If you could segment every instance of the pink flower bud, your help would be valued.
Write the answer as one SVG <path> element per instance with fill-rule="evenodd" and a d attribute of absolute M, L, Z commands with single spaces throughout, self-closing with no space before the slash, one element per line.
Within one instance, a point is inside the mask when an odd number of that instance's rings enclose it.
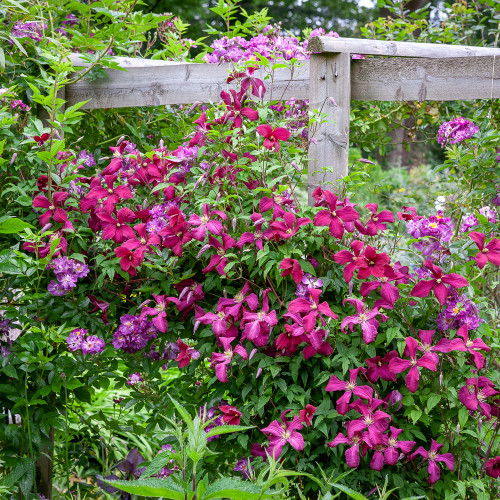
<path fill-rule="evenodd" d="M 41 233 L 42 235 L 52 227 L 52 224 L 50 223 L 48 223 L 42 228 Z"/>
<path fill-rule="evenodd" d="M 200 321 L 196 320 L 194 324 L 193 334 L 194 333 L 195 333 L 199 327 L 201 323 Z"/>
<path fill-rule="evenodd" d="M 256 348 L 252 349 L 252 350 L 249 356 L 249 360 L 251 360 L 254 355 L 256 354 L 257 350 L 257 348 Z"/>
<path fill-rule="evenodd" d="M 333 97 L 330 97 L 328 98 L 330 102 L 334 107 L 338 107 L 338 105 Z"/>
<path fill-rule="evenodd" d="M 312 137 L 314 138 L 311 138 L 311 142 L 315 144 L 317 144 L 317 142 L 318 142 L 316 138 Z"/>
<path fill-rule="evenodd" d="M 195 101 L 192 105 L 190 109 L 189 108 L 189 113 L 190 113 L 202 102 L 198 101 Z"/>
<path fill-rule="evenodd" d="M 15 161 L 17 157 L 17 153 L 14 153 L 11 159 L 10 165 L 12 165 Z"/>
<path fill-rule="evenodd" d="M 237 219 L 235 216 L 232 221 L 232 225 L 233 231 L 236 231 Z"/>
<path fill-rule="evenodd" d="M 260 375 L 262 371 L 262 368 L 258 368 L 256 375 L 255 379 L 256 377 L 257 379 Z"/>
<path fill-rule="evenodd" d="M 200 258 L 202 254 L 210 248 L 210 244 L 205 244 L 200 250 L 197 255 L 197 258 Z"/>
<path fill-rule="evenodd" d="M 118 140 L 117 145 L 118 146 L 122 143 L 125 138 L 125 136 L 121 136 Z"/>
<path fill-rule="evenodd" d="M 358 162 L 365 163 L 375 165 L 375 163 L 367 159 L 361 158 L 357 160 L 360 161 Z"/>

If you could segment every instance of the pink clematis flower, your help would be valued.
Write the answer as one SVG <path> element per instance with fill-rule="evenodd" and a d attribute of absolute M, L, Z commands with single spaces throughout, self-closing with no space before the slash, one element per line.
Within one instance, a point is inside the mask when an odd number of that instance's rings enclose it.
<path fill-rule="evenodd" d="M 241 249 L 245 245 L 251 243 L 255 243 L 256 247 L 260 250 L 262 250 L 265 237 L 269 232 L 262 230 L 262 225 L 267 222 L 260 213 L 253 213 L 250 217 L 252 221 L 255 226 L 255 232 L 244 232 L 241 236 L 236 245 Z"/>
<path fill-rule="evenodd" d="M 279 141 L 287 141 L 291 134 L 289 131 L 282 127 L 278 127 L 274 129 L 267 124 L 257 126 L 257 131 L 264 139 L 263 146 L 270 150 L 274 148 L 274 151 L 277 152 L 280 148 Z"/>
<path fill-rule="evenodd" d="M 153 233 L 147 233 L 146 228 L 146 224 L 138 224 L 134 226 L 137 236 L 134 235 L 133 239 L 127 240 L 127 246 L 132 249 L 139 249 L 145 253 L 151 253 L 151 246 L 159 247 L 161 243 L 161 239 L 157 234 Z"/>
<path fill-rule="evenodd" d="M 396 374 L 392 372 L 389 368 L 389 364 L 391 359 L 398 357 L 398 351 L 392 350 L 384 356 L 382 358 L 378 356 L 372 358 L 366 359 L 366 363 L 368 367 L 366 371 L 366 375 L 368 379 L 373 383 L 377 382 L 379 378 L 388 381 L 396 381 Z"/>
<path fill-rule="evenodd" d="M 387 447 L 384 452 L 385 463 L 392 466 L 398 462 L 400 453 L 396 450 L 399 448 L 403 454 L 409 454 L 415 445 L 415 441 L 398 441 L 398 437 L 404 429 L 398 429 L 392 426 L 390 426 L 391 433 L 387 441 Z"/>
<path fill-rule="evenodd" d="M 394 274 L 391 267 L 389 266 L 390 258 L 385 252 L 377 253 L 375 248 L 367 245 L 358 263 L 358 279 L 363 280 L 373 276 L 377 278 L 387 277 L 391 278 Z"/>
<path fill-rule="evenodd" d="M 280 264 L 279 269 L 283 270 L 280 276 L 286 276 L 291 275 L 294 282 L 298 285 L 302 280 L 304 273 L 299 263 L 296 259 L 284 258 Z"/>
<path fill-rule="evenodd" d="M 243 311 L 243 305 L 246 303 L 251 310 L 255 311 L 258 307 L 259 302 L 256 294 L 252 293 L 251 284 L 247 281 L 241 290 L 237 292 L 233 298 L 220 298 L 217 307 L 216 312 L 223 311 L 227 314 L 232 316 L 236 321 L 240 319 Z"/>
<path fill-rule="evenodd" d="M 354 325 L 358 324 L 361 326 L 364 342 L 367 344 L 373 342 L 377 338 L 379 322 L 375 317 L 380 314 L 378 308 L 370 309 L 363 301 L 356 299 L 344 299 L 343 304 L 346 302 L 356 307 L 357 314 L 355 315 L 344 318 L 341 324 L 341 330 L 344 332 L 347 325 L 352 333 Z"/>
<path fill-rule="evenodd" d="M 103 187 L 99 185 L 92 188 L 86 197 L 86 199 L 93 200 L 104 200 L 103 207 L 106 212 L 111 213 L 117 203 L 121 200 L 132 199 L 133 195 L 129 187 L 122 185 L 114 187 L 114 183 L 117 179 L 117 175 L 105 175 L 104 180 L 107 188 Z"/>
<path fill-rule="evenodd" d="M 471 232 L 469 236 L 476 244 L 479 248 L 480 252 L 476 254 L 475 259 L 477 264 L 480 269 L 484 268 L 488 261 L 497 266 L 500 266 L 500 241 L 496 238 L 492 239 L 486 246 L 484 245 L 485 239 L 485 234 L 477 232 Z"/>
<path fill-rule="evenodd" d="M 295 353 L 297 349 L 300 344 L 306 341 L 306 336 L 304 335 L 304 331 L 303 327 L 296 324 L 290 325 L 285 323 L 284 327 L 285 331 L 279 334 L 276 340 L 276 348 L 281 352 L 287 353 L 287 355 Z"/>
<path fill-rule="evenodd" d="M 282 215 L 283 221 L 275 221 L 270 224 L 270 229 L 272 233 L 269 238 L 271 240 L 288 239 L 294 237 L 300 227 L 311 223 L 312 221 L 308 218 L 297 218 L 293 213 L 287 212 Z"/>
<path fill-rule="evenodd" d="M 423 447 L 419 447 L 411 456 L 412 459 L 418 455 L 421 455 L 424 459 L 428 460 L 428 470 L 429 476 L 427 481 L 430 485 L 436 483 L 440 477 L 440 470 L 436 462 L 443 462 L 449 470 L 454 471 L 454 458 L 451 453 L 437 454 L 443 445 L 438 443 L 433 439 L 431 439 L 431 447 L 429 451 L 426 451 Z"/>
<path fill-rule="evenodd" d="M 247 339 L 253 342 L 257 348 L 268 344 L 270 328 L 276 325 L 278 321 L 275 309 L 269 313 L 269 302 L 268 295 L 271 289 L 268 289 L 263 292 L 263 306 L 260 312 L 251 312 L 247 310 L 244 310 L 242 319 L 240 325 L 243 329 L 242 339 Z"/>
<path fill-rule="evenodd" d="M 377 214 L 378 204 L 373 203 L 369 203 L 364 207 L 369 209 L 372 213 L 370 220 L 367 222 L 366 227 L 361 224 L 358 220 L 354 222 L 355 227 L 362 234 L 369 236 L 373 236 L 377 235 L 379 230 L 382 231 L 387 230 L 386 223 L 394 223 L 394 217 L 393 213 L 387 210 L 384 210 Z"/>
<path fill-rule="evenodd" d="M 38 195 L 33 199 L 32 206 L 35 208 L 42 208 L 47 210 L 43 214 L 39 215 L 39 222 L 42 227 L 49 223 L 50 219 L 53 218 L 55 222 L 64 224 L 64 228 L 73 228 L 72 224 L 68 221 L 67 212 L 62 208 L 68 196 L 68 192 L 54 192 L 52 199 L 53 199 L 52 204 L 45 195 Z"/>
<path fill-rule="evenodd" d="M 236 407 L 227 405 L 222 405 L 224 406 L 219 406 L 219 410 L 223 413 L 222 417 L 224 422 L 229 425 L 239 425 L 242 414 Z"/>
<path fill-rule="evenodd" d="M 356 468 L 360 465 L 360 460 L 359 449 L 360 445 L 364 443 L 364 438 L 361 432 L 357 432 L 350 435 L 346 436 L 340 432 L 331 442 L 326 443 L 328 447 L 335 447 L 340 444 L 347 444 L 351 446 L 345 450 L 345 454 L 346 462 L 348 467 L 352 468 Z M 350 422 L 347 422 L 345 425 L 348 430 Z"/>
<path fill-rule="evenodd" d="M 223 353 L 212 353 L 210 368 L 215 368 L 216 377 L 223 383 L 228 383 L 227 369 L 235 355 L 238 354 L 244 359 L 248 359 L 248 355 L 245 349 L 242 345 L 237 345 L 233 350 L 231 343 L 236 337 L 221 337 L 220 341 L 222 344 L 224 351 Z"/>
<path fill-rule="evenodd" d="M 310 426 L 312 422 L 312 419 L 314 415 L 317 410 L 317 408 L 310 404 L 307 404 L 305 408 L 305 409 L 299 411 L 299 420 L 307 426 Z"/>
<path fill-rule="evenodd" d="M 308 314 L 303 318 L 304 324 L 305 332 L 311 332 L 315 326 L 318 317 L 321 317 L 324 324 L 326 324 L 320 314 L 336 320 L 338 317 L 331 309 L 327 302 L 325 301 L 320 304 L 319 299 L 322 291 L 319 289 L 315 289 L 309 288 L 309 292 L 311 297 L 311 301 L 304 298 L 298 298 L 290 302 L 288 306 L 288 313 L 297 313 Z"/>
<path fill-rule="evenodd" d="M 136 268 L 140 266 L 144 259 L 145 253 L 142 248 L 132 248 L 125 241 L 121 246 L 114 249 L 115 255 L 120 258 L 120 267 L 124 272 L 128 272 L 132 277 L 137 275 Z"/>
<path fill-rule="evenodd" d="M 432 353 L 425 352 L 421 358 L 417 359 L 416 356 L 418 345 L 418 341 L 412 337 L 406 337 L 406 347 L 404 353 L 404 355 L 410 358 L 409 360 L 404 360 L 398 357 L 391 359 L 389 363 L 389 370 L 394 373 L 401 373 L 409 368 L 408 374 L 406 375 L 405 384 L 410 392 L 415 393 L 418 388 L 419 382 L 419 368 L 425 368 L 433 371 L 437 371 L 437 367 L 438 361 Z"/>
<path fill-rule="evenodd" d="M 176 207 L 171 207 L 167 212 L 169 219 L 168 225 L 160 230 L 158 234 L 163 237 L 163 245 L 168 248 L 171 248 L 173 253 L 178 256 L 182 255 L 183 249 L 183 245 L 192 240 L 192 236 L 189 230 L 189 226 L 185 219 L 184 214 Z"/>
<path fill-rule="evenodd" d="M 211 219 L 215 214 L 225 221 L 227 217 L 225 213 L 219 210 L 213 210 L 209 212 L 208 204 L 204 203 L 203 206 L 203 214 L 201 217 L 196 214 L 192 214 L 187 222 L 193 226 L 198 226 L 191 228 L 191 233 L 194 238 L 200 241 L 204 241 L 207 229 L 212 235 L 220 236 L 223 232 L 223 224 L 218 220 L 213 220 Z"/>
<path fill-rule="evenodd" d="M 100 219 L 103 228 L 102 239 L 105 240 L 111 239 L 116 243 L 121 243 L 129 239 L 135 238 L 134 232 L 128 223 L 132 222 L 137 218 L 135 213 L 127 207 L 123 207 L 116 214 L 116 219 L 112 217 L 110 213 L 103 211 L 96 212 L 96 216 Z"/>
<path fill-rule="evenodd" d="M 180 351 L 178 355 L 175 360 L 175 361 L 179 362 L 179 368 L 182 368 L 188 365 L 192 359 L 199 359 L 200 355 L 199 351 L 196 350 L 192 347 L 186 344 L 179 339 L 177 341 L 177 346 L 179 347 Z"/>
<path fill-rule="evenodd" d="M 243 123 L 242 116 L 247 117 L 250 121 L 254 121 L 258 119 L 258 112 L 252 108 L 248 107 L 242 107 L 242 105 L 244 98 L 242 99 L 244 91 L 236 93 L 232 88 L 229 93 L 223 90 L 220 95 L 228 110 L 220 119 L 216 120 L 220 123 L 225 123 L 228 121 L 232 121 L 235 128 L 241 128 Z"/>
<path fill-rule="evenodd" d="M 362 258 L 361 254 L 364 244 L 361 240 L 356 240 L 351 243 L 351 248 L 353 249 L 353 253 L 346 250 L 341 250 L 333 255 L 334 261 L 339 264 L 343 265 L 347 264 L 344 268 L 344 278 L 347 284 L 353 279 L 354 272 L 359 266 L 358 264 Z"/>
<path fill-rule="evenodd" d="M 143 307 L 141 314 L 141 320 L 147 316 L 154 316 L 152 322 L 156 327 L 160 331 L 164 333 L 168 332 L 168 326 L 166 309 L 169 302 L 177 301 L 177 299 L 170 298 L 165 295 L 159 295 L 151 294 L 157 303 L 156 307 L 152 308 L 147 306 Z"/>
<path fill-rule="evenodd" d="M 353 409 L 362 415 L 360 418 L 351 421 L 348 430 L 348 435 L 351 436 L 366 429 L 367 429 L 367 438 L 372 442 L 379 442 L 381 434 L 386 431 L 391 420 L 391 416 L 385 412 L 377 409 L 380 405 L 387 405 L 383 400 L 376 399 L 372 400 L 370 396 L 368 404 L 363 402 L 359 399 L 349 405 L 349 409 Z"/>
<path fill-rule="evenodd" d="M 327 340 L 328 336 L 328 332 L 323 329 L 314 329 L 306 334 L 307 342 L 310 344 L 304 348 L 303 355 L 306 360 L 315 355 L 320 354 L 324 356 L 330 356 L 333 352 L 333 348 Z"/>
<path fill-rule="evenodd" d="M 206 274 L 216 269 L 220 276 L 226 275 L 225 268 L 230 260 L 226 256 L 226 252 L 230 249 L 236 246 L 235 240 L 226 233 L 222 233 L 222 245 L 217 239 L 212 236 L 208 236 L 208 246 L 216 249 L 216 254 L 212 255 L 209 264 L 201 271 Z"/>
<path fill-rule="evenodd" d="M 227 79 L 227 83 L 229 83 L 236 79 L 240 78 L 241 80 L 240 84 L 242 90 L 247 91 L 251 86 L 252 90 L 252 95 L 262 99 L 265 94 L 266 90 L 264 84 L 262 80 L 254 76 L 254 71 L 259 68 L 254 67 L 248 67 L 245 72 L 239 72 L 231 74 Z"/>
<path fill-rule="evenodd" d="M 466 385 L 461 388 L 458 394 L 459 399 L 466 408 L 471 411 L 476 411 L 479 407 L 481 411 L 486 417 L 488 420 L 491 416 L 491 405 L 485 402 L 489 396 L 500 394 L 500 392 L 494 389 L 494 383 L 486 377 L 481 376 L 477 378 L 470 378 L 466 379 Z"/>
<path fill-rule="evenodd" d="M 361 367 L 356 369 L 349 369 L 350 377 L 349 382 L 345 382 L 339 379 L 334 375 L 331 376 L 325 390 L 328 392 L 341 391 L 345 391 L 343 395 L 336 401 L 336 410 L 341 415 L 345 415 L 348 410 L 348 405 L 353 394 L 364 399 L 371 399 L 373 394 L 373 390 L 370 386 L 364 385 L 358 386 L 356 384 L 359 371 L 363 370 Z"/>
<path fill-rule="evenodd" d="M 448 290 L 445 284 L 448 284 L 454 288 L 458 288 L 468 286 L 468 281 L 463 277 L 455 273 L 444 275 L 441 269 L 429 260 L 425 260 L 424 266 L 428 268 L 431 271 L 433 278 L 429 280 L 422 280 L 417 283 L 411 291 L 411 295 L 415 297 L 427 297 L 432 290 L 441 306 L 445 303 L 448 294 Z"/>
<path fill-rule="evenodd" d="M 230 337 L 235 338 L 238 334 L 238 330 L 234 323 L 235 323 L 234 317 L 230 314 L 228 310 L 220 310 L 215 313 L 209 312 L 205 312 L 200 306 L 195 306 L 195 321 L 207 325 L 212 325 L 213 331 L 217 338 L 224 337 Z"/>
<path fill-rule="evenodd" d="M 260 430 L 265 434 L 268 435 L 269 442 L 268 453 L 276 459 L 279 457 L 284 446 L 288 443 L 295 449 L 298 451 L 304 450 L 305 443 L 302 435 L 298 431 L 303 425 L 298 416 L 294 416 L 293 420 L 289 421 L 286 417 L 286 415 L 290 410 L 286 410 L 281 415 L 282 425 L 276 419 L 268 426 Z"/>
<path fill-rule="evenodd" d="M 469 338 L 467 325 L 463 325 L 457 330 L 457 335 L 463 338 L 455 338 L 449 341 L 449 352 L 454 351 L 468 352 L 473 356 L 474 362 L 478 370 L 481 370 L 484 366 L 485 362 L 484 355 L 477 351 L 481 350 L 486 351 L 490 351 L 490 347 L 487 345 L 479 338 L 473 340 Z"/>
<path fill-rule="evenodd" d="M 433 341 L 433 337 L 436 331 L 434 330 L 420 330 L 418 335 L 422 343 L 418 345 L 417 349 L 422 352 L 431 354 L 438 363 L 439 359 L 436 352 L 447 353 L 449 352 L 449 347 L 450 343 L 449 339 L 445 338 L 440 339 L 436 345 L 432 345 Z"/>
<path fill-rule="evenodd" d="M 330 191 L 323 191 L 322 195 L 325 201 L 328 206 L 329 210 L 320 210 L 316 215 L 314 219 L 314 226 L 328 226 L 331 235 L 338 239 L 342 239 L 344 232 L 344 227 L 343 222 L 352 222 L 358 219 L 360 215 L 352 206 L 338 207 L 338 197 Z"/>

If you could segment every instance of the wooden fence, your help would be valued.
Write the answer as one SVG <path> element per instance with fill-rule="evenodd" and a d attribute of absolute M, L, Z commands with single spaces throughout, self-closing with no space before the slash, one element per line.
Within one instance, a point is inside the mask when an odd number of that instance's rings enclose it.
<path fill-rule="evenodd" d="M 316 135 L 317 142 L 311 145 L 309 153 L 308 184 L 309 198 L 316 187 L 333 183 L 348 174 L 350 100 L 374 101 L 416 101 L 435 100 L 440 101 L 500 98 L 500 56 L 500 49 L 424 43 L 376 41 L 345 38 L 315 37 L 309 43 L 308 49 L 313 52 L 310 61 L 304 61 L 304 65 L 295 69 L 292 76 L 287 68 L 275 71 L 273 85 L 267 82 L 266 100 L 310 99 L 310 109 L 320 109 L 327 114 L 327 122 L 321 126 Z M 117 62 L 128 71 L 106 69 L 108 78 L 90 81 L 83 79 L 66 88 L 65 97 L 69 105 L 90 100 L 83 108 L 94 109 L 175 104 L 190 104 L 196 102 L 219 102 L 221 91 L 231 87 L 225 83 L 230 65 L 199 64 L 116 57 Z M 366 59 L 352 60 L 351 54 L 378 56 Z M 76 65 L 81 62 L 77 54 L 71 58 Z"/>

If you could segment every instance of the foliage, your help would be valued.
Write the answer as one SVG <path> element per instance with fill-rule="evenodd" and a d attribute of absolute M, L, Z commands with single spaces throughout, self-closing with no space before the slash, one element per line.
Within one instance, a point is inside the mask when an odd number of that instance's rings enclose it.
<path fill-rule="evenodd" d="M 183 40 L 184 24 L 169 17 L 138 13 L 135 2 L 53 2 L 50 13 L 43 4 L 6 1 L 1 36 L 7 41 L 0 108 L 2 212 L 0 218 L 2 298 L 1 403 L 9 423 L 0 429 L 3 469 L 0 487 L 4 493 L 32 499 L 37 493 L 82 498 L 130 494 L 179 498 L 245 498 L 298 496 L 302 498 L 369 497 L 493 498 L 499 451 L 498 299 L 498 139 L 495 120 L 497 104 L 487 101 L 475 105 L 465 139 L 455 121 L 444 125 L 423 106 L 412 105 L 423 121 L 438 130 L 446 161 L 426 175 L 441 179 L 434 191 L 421 184 L 409 194 L 356 150 L 350 175 L 334 186 L 324 186 L 314 191 L 314 208 L 304 203 L 301 188 L 307 168 L 308 148 L 325 116 L 294 101 L 270 103 L 263 98 L 277 68 L 294 69 L 304 48 L 296 41 L 297 58 L 279 48 L 280 36 L 267 29 L 272 54 L 235 62 L 219 103 L 145 110 L 84 112 L 82 103 L 66 108 L 62 87 L 83 78 L 101 78 L 103 67 L 118 67 L 111 55 L 139 55 L 173 59 L 185 58 L 193 42 Z M 377 137 L 378 110 L 354 110 L 354 125 Z M 262 33 L 268 20 L 258 12 L 234 29 L 238 33 Z M 368 187 L 368 169 L 381 181 L 376 200 Z M 53 488 L 45 480 L 52 455 L 55 475 Z M 66 57 L 78 47 L 85 66 Z M 153 52 L 154 29 L 163 47 Z M 228 5 L 218 13 L 231 18 Z"/>

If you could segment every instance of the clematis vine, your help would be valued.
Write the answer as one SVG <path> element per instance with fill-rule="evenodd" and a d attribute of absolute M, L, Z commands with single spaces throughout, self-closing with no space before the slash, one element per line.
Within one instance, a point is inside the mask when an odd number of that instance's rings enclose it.
<path fill-rule="evenodd" d="M 491 396 L 500 394 L 500 392 L 494 389 L 494 383 L 486 377 L 482 376 L 466 379 L 466 385 L 459 390 L 458 397 L 462 404 L 470 411 L 475 411 L 479 408 L 488 420 L 491 416 L 491 405 L 485 401 L 486 399 Z"/>
<path fill-rule="evenodd" d="M 472 356 L 477 369 L 480 370 L 484 367 L 485 363 L 484 355 L 478 351 L 482 350 L 485 351 L 490 351 L 490 347 L 483 342 L 480 338 L 473 339 L 469 339 L 468 330 L 468 326 L 464 324 L 457 330 L 457 336 L 458 336 L 463 338 L 454 338 L 449 343 L 449 352 L 454 351 L 469 352 Z"/>
<path fill-rule="evenodd" d="M 299 451 L 303 450 L 305 445 L 304 438 L 298 431 L 304 426 L 296 414 L 291 422 L 286 418 L 286 414 L 292 410 L 285 410 L 281 415 L 282 425 L 276 419 L 268 426 L 260 430 L 269 437 L 269 446 L 267 450 L 268 454 L 277 459 L 281 454 L 283 447 L 288 443 L 295 449 Z"/>
<path fill-rule="evenodd" d="M 320 210 L 316 215 L 314 219 L 314 226 L 328 226 L 331 235 L 339 240 L 342 239 L 344 232 L 344 227 L 343 222 L 352 222 L 358 219 L 360 215 L 352 206 L 343 206 L 338 203 L 338 197 L 331 192 L 325 190 L 322 194 L 323 198 L 329 209 L 330 210 Z"/>
<path fill-rule="evenodd" d="M 431 446 L 429 451 L 425 450 L 421 445 L 411 456 L 412 459 L 418 455 L 422 456 L 424 460 L 428 460 L 428 470 L 429 476 L 427 480 L 428 484 L 434 484 L 440 479 L 440 469 L 436 462 L 441 462 L 452 471 L 454 470 L 454 456 L 450 453 L 438 454 L 439 450 L 445 445 L 437 443 L 434 439 L 431 439 Z"/>
<path fill-rule="evenodd" d="M 373 390 L 370 386 L 364 385 L 357 385 L 357 381 L 358 373 L 364 369 L 361 368 L 349 369 L 350 376 L 348 383 L 339 379 L 334 375 L 331 376 L 325 389 L 327 392 L 344 391 L 344 394 L 336 401 L 336 410 L 341 415 L 345 415 L 349 409 L 348 405 L 353 394 L 364 399 L 371 399 L 373 394 Z"/>
<path fill-rule="evenodd" d="M 240 355 L 244 360 L 248 359 L 248 355 L 245 349 L 242 345 L 237 345 L 233 350 L 231 343 L 236 337 L 221 337 L 220 341 L 223 347 L 224 351 L 223 353 L 212 353 L 212 358 L 210 368 L 215 370 L 216 375 L 219 380 L 224 383 L 228 383 L 227 369 L 236 354 Z"/>
<path fill-rule="evenodd" d="M 480 251 L 475 255 L 475 260 L 479 268 L 483 269 L 486 265 L 489 262 L 497 266 L 500 266 L 500 240 L 495 238 L 488 242 L 486 246 L 484 245 L 485 241 L 485 234 L 477 232 L 472 232 L 468 235 L 476 244 Z"/>

